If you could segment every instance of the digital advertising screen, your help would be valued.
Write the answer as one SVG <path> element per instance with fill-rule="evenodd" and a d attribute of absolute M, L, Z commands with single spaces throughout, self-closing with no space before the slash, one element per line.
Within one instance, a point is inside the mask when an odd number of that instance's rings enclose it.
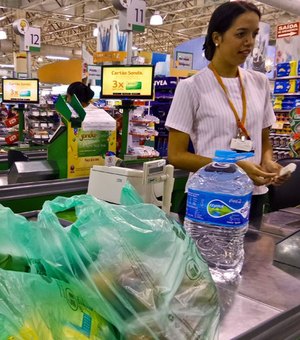
<path fill-rule="evenodd" d="M 107 99 L 153 99 L 154 73 L 154 65 L 134 65 L 130 66 L 116 65 L 103 65 L 101 72 L 101 91 L 100 98 Z"/>
<path fill-rule="evenodd" d="M 34 104 L 35 103 L 39 103 L 39 79 L 30 79 L 2 78 L 2 95 L 3 99 L 2 99 L 4 103 L 30 103 Z"/>

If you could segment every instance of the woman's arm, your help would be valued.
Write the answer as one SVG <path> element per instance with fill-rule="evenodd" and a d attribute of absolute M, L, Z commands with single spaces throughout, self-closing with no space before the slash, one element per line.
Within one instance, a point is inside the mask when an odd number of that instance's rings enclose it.
<path fill-rule="evenodd" d="M 174 167 L 192 172 L 196 172 L 199 168 L 213 161 L 211 158 L 205 157 L 198 155 L 192 153 L 188 151 L 188 147 L 190 138 L 188 134 L 174 129 L 169 129 L 168 152 L 168 160 Z"/>
<path fill-rule="evenodd" d="M 170 163 L 176 168 L 177 168 L 193 172 L 196 172 L 199 168 L 213 161 L 211 158 L 206 157 L 194 154 L 188 151 L 189 139 L 190 141 L 189 135 L 183 132 L 174 129 L 170 129 L 169 133 L 168 154 L 168 159 Z M 253 163 L 248 161 L 239 161 L 237 164 L 244 170 L 253 181 L 255 185 L 261 185 L 270 184 L 271 180 L 276 176 L 276 172 L 272 173 L 264 170 L 262 166 Z"/>
<path fill-rule="evenodd" d="M 273 160 L 273 151 L 272 146 L 270 142 L 269 135 L 269 128 L 264 128 L 262 131 L 262 149 L 261 164 L 264 169 L 268 171 L 272 171 L 268 169 L 271 167 L 273 173 L 274 172 L 279 172 L 280 168 L 281 168 L 279 164 L 275 163 Z"/>
<path fill-rule="evenodd" d="M 270 142 L 269 135 L 269 128 L 265 128 L 262 132 L 262 159 L 261 163 L 262 167 L 265 171 L 272 172 L 274 172 L 278 175 L 273 179 L 272 184 L 279 185 L 285 182 L 290 176 L 290 174 L 285 175 L 283 176 L 279 176 L 280 171 L 282 167 L 281 165 L 276 162 L 273 161 L 273 151 L 272 146 Z"/>

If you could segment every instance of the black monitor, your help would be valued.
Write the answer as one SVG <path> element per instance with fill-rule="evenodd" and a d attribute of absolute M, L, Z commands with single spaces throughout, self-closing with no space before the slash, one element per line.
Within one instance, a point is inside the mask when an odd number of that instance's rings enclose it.
<path fill-rule="evenodd" d="M 133 65 L 129 66 L 121 65 L 103 65 L 101 69 L 101 88 L 100 99 L 122 99 L 127 100 L 136 99 L 147 100 L 153 99 L 154 75 L 154 65 Z"/>
<path fill-rule="evenodd" d="M 6 78 L 2 78 L 2 101 L 7 104 L 11 103 L 20 104 L 39 104 L 39 79 L 28 79 Z"/>

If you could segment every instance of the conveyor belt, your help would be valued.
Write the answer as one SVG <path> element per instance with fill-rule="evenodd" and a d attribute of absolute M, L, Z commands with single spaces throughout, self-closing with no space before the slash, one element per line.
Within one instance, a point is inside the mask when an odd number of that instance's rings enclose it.
<path fill-rule="evenodd" d="M 63 194 L 67 192 L 69 193 L 81 191 L 87 191 L 88 185 L 88 178 L 78 178 L 76 179 L 66 179 L 46 181 L 35 182 L 31 182 L 19 184 L 13 184 L 0 187 L 0 200 L 12 200 L 24 198 L 29 198 L 47 195 L 58 195 Z"/>
<path fill-rule="evenodd" d="M 47 151 L 43 150 L 28 150 L 23 152 L 26 154 L 28 160 L 43 160 L 47 158 Z M 0 170 L 5 170 L 9 169 L 10 165 L 11 165 L 8 159 L 8 154 L 6 153 L 1 153 L 0 156 Z"/>

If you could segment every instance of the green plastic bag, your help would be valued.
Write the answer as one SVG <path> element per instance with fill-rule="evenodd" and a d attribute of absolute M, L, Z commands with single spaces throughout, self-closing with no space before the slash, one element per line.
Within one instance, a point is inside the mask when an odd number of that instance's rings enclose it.
<path fill-rule="evenodd" d="M 72 263 L 76 263 L 75 269 L 79 274 L 79 269 L 86 270 L 66 231 L 60 227 L 48 229 L 42 228 L 36 223 L 27 221 L 24 217 L 14 214 L 11 210 L 0 205 L 0 231 L 1 235 L 0 244 L 0 339 L 48 339 L 77 339 L 81 340 L 94 339 L 119 339 L 118 331 L 103 317 L 102 312 L 113 315 L 114 311 L 102 297 L 99 291 L 88 282 L 89 273 L 81 274 L 82 280 L 77 275 L 73 275 L 71 268 L 67 271 L 67 266 L 71 267 Z M 62 261 L 55 261 L 56 256 L 61 256 L 65 261 L 62 266 Z M 56 254 L 51 254 L 51 250 L 55 250 Z M 113 321 L 117 320 L 117 313 Z"/>
<path fill-rule="evenodd" d="M 96 199 L 88 195 L 75 196 L 70 198 L 58 197 L 52 201 L 45 202 L 36 222 L 30 222 L 6 208 L 0 206 L 0 233 L 0 339 L 64 339 L 177 339 L 215 339 L 218 333 L 219 311 L 217 292 L 206 264 L 202 259 L 193 242 L 185 233 L 177 222 L 168 218 L 160 209 L 153 205 L 133 202 L 139 199 L 128 186 L 123 198 L 125 203 L 129 192 L 131 205 L 127 206 L 110 204 Z M 61 226 L 56 213 L 75 208 L 76 221 L 66 229 Z"/>
<path fill-rule="evenodd" d="M 81 195 L 68 198 L 59 197 L 52 201 L 46 201 L 37 221 L 42 228 L 49 228 L 59 223 L 56 217 L 57 212 L 75 207 L 77 219 L 67 230 L 83 262 L 87 269 L 92 280 L 96 285 L 101 294 L 111 305 L 121 319 L 116 322 L 104 313 L 105 318 L 113 324 L 126 339 L 213 339 L 217 338 L 219 318 L 219 308 L 216 288 L 211 278 L 207 265 L 202 258 L 193 242 L 176 221 L 172 220 L 159 208 L 151 204 L 138 203 L 127 206 L 110 204 L 96 199 L 87 195 Z"/>

